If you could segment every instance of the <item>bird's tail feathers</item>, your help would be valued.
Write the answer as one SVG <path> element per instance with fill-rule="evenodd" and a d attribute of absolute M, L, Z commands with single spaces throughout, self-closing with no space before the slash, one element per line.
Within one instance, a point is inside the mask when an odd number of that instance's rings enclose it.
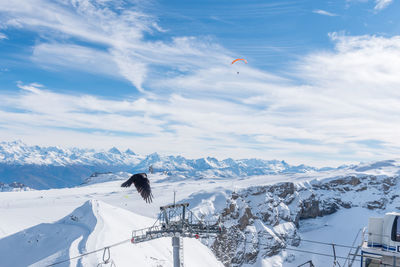
<path fill-rule="evenodd" d="M 152 193 L 150 193 L 150 195 L 145 199 L 146 203 L 152 203 L 154 197 Z"/>

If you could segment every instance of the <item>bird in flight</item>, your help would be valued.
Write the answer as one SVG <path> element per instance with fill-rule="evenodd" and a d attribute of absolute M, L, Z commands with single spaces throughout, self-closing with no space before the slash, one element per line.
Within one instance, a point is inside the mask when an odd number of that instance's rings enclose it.
<path fill-rule="evenodd" d="M 153 196 L 151 190 L 150 183 L 146 173 L 139 173 L 131 176 L 128 180 L 121 184 L 121 187 L 130 187 L 133 183 L 135 186 L 138 192 L 146 202 L 147 203 L 151 203 L 152 201 Z"/>

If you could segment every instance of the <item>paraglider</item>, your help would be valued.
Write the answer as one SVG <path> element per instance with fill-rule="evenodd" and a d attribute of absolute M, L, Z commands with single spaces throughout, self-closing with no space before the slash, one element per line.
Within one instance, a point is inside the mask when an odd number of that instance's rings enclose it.
<path fill-rule="evenodd" d="M 233 60 L 231 64 L 233 64 L 238 61 L 244 61 L 247 65 L 247 60 L 245 59 L 239 58 L 234 60 Z"/>
<path fill-rule="evenodd" d="M 247 65 L 247 60 L 242 58 L 238 58 L 238 59 L 233 60 L 231 64 L 232 66 L 235 62 L 239 61 L 242 61 L 246 63 Z M 239 72 L 236 73 L 239 74 Z"/>
<path fill-rule="evenodd" d="M 130 187 L 133 183 L 135 186 L 138 192 L 146 202 L 147 203 L 151 203 L 152 201 L 153 196 L 151 192 L 151 189 L 149 180 L 146 173 L 139 173 L 133 175 L 125 182 L 121 184 L 121 187 Z"/>

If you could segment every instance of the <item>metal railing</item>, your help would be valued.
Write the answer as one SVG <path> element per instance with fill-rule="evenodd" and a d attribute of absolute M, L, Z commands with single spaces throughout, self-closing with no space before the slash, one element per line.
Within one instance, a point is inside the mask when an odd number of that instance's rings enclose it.
<path fill-rule="evenodd" d="M 187 208 L 189 204 L 185 203 L 180 204 L 176 204 L 160 207 L 160 212 L 157 220 L 153 226 L 146 228 L 132 231 L 131 243 L 137 243 L 147 241 L 158 238 L 165 237 L 191 237 L 198 238 L 222 233 L 222 228 L 218 223 L 218 221 L 203 221 L 199 219 Z"/>

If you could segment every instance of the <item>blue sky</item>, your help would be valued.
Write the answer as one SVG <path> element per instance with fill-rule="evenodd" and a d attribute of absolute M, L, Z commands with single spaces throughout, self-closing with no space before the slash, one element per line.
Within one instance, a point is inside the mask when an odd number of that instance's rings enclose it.
<path fill-rule="evenodd" d="M 321 166 L 398 157 L 400 143 L 399 93 L 400 49 L 400 2 L 396 0 L 292 1 L 204 1 L 162 0 L 158 1 L 58 0 L 40 0 L 12 1 L 0 0 L 0 127 L 0 140 L 20 139 L 29 144 L 108 148 L 114 146 L 144 154 L 155 152 L 193 157 L 208 156 L 242 158 L 284 159 L 292 163 L 306 163 Z M 234 58 L 246 58 L 248 63 L 229 64 Z"/>

